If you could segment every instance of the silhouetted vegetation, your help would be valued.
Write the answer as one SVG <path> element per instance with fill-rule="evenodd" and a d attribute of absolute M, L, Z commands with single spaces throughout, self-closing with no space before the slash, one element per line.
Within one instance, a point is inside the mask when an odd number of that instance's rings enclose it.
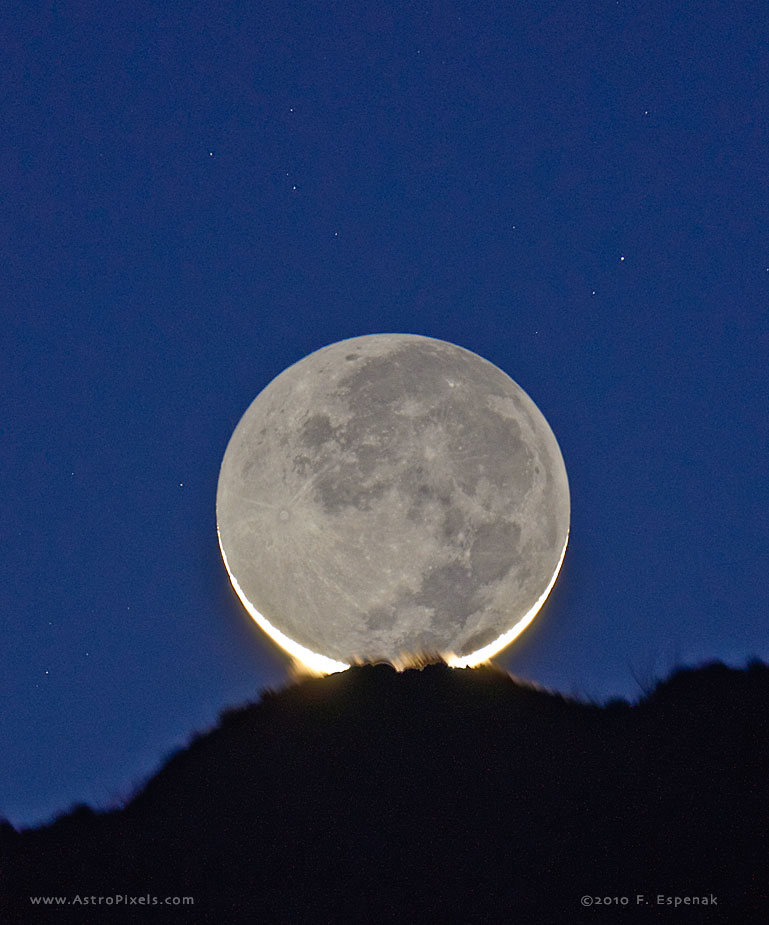
<path fill-rule="evenodd" d="M 399 674 L 386 666 L 366 666 L 265 694 L 259 703 L 223 713 L 219 725 L 173 756 L 124 808 L 99 813 L 82 806 L 48 826 L 18 833 L 8 824 L 0 826 L 4 903 L 20 903 L 13 921 L 42 921 L 27 896 L 193 896 L 196 904 L 174 910 L 125 908 L 125 920 L 316 922 L 391 920 L 569 922 L 585 916 L 604 921 L 655 920 L 670 907 L 655 907 L 657 896 L 717 897 L 717 906 L 696 907 L 695 919 L 750 922 L 769 911 L 769 801 L 769 666 L 754 662 L 742 671 L 717 664 L 676 672 L 635 705 L 615 700 L 604 706 L 574 701 L 518 682 L 494 668 L 455 671 L 437 664 Z M 57 921 L 111 921 L 121 917 L 117 906 L 78 906 L 51 911 Z M 581 896 L 630 898 L 626 908 L 582 911 Z"/>

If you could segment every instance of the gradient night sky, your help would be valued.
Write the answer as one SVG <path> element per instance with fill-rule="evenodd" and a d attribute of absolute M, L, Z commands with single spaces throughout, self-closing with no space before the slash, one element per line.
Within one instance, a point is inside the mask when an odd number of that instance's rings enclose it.
<path fill-rule="evenodd" d="M 517 3 L 199 2 L 63 2 L 6 5 L 2 19 L 2 358 L 0 364 L 0 463 L 5 504 L 1 536 L 0 812 L 16 824 L 38 822 L 78 801 L 112 805 L 220 712 L 290 678 L 288 662 L 257 629 L 231 592 L 215 533 L 215 495 L 220 459 L 237 420 L 257 393 L 286 366 L 327 343 L 370 332 L 413 332 L 456 342 L 499 365 L 533 397 L 559 439 L 573 497 L 571 539 L 560 580 L 537 621 L 497 662 L 523 678 L 579 696 L 637 698 L 643 684 L 681 663 L 767 659 L 769 233 L 769 9 L 765 3 Z"/>

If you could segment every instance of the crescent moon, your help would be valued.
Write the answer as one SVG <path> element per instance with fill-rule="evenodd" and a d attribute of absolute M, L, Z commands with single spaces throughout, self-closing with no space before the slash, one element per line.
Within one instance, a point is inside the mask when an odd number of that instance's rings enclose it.
<path fill-rule="evenodd" d="M 320 349 L 282 372 L 255 398 L 236 427 L 223 457 L 217 492 L 217 528 L 222 557 L 234 588 L 251 617 L 273 640 L 314 673 L 341 671 L 354 662 L 387 661 L 400 668 L 437 654 L 456 668 L 485 662 L 511 642 L 531 623 L 555 584 L 568 544 L 570 503 L 566 469 L 554 434 L 531 398 L 502 370 L 468 350 L 441 340 L 408 334 L 378 334 L 349 339 Z"/>

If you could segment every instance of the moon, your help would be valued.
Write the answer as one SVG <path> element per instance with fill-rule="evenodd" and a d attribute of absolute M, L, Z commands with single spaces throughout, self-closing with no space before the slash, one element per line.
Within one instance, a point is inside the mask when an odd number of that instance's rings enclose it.
<path fill-rule="evenodd" d="M 545 418 L 528 395 L 501 369 L 474 353 L 446 341 L 410 334 L 374 334 L 345 340 L 319 349 L 282 372 L 259 393 L 236 426 L 223 457 L 216 496 L 217 528 L 222 555 L 232 583 L 246 609 L 265 632 L 309 669 L 319 672 L 341 671 L 352 663 L 386 661 L 399 668 L 437 654 L 456 667 L 478 664 L 502 649 L 531 622 L 555 583 L 569 538 L 570 500 L 566 470 L 558 444 Z"/>

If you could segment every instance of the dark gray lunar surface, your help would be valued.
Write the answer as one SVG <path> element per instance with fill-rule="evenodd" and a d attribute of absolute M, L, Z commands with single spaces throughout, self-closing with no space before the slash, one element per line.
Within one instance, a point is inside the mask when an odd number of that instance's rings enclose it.
<path fill-rule="evenodd" d="M 403 656 L 437 653 L 470 654 L 506 633 L 542 597 L 558 568 L 569 531 L 570 504 L 566 471 L 556 440 L 537 406 L 515 382 L 493 364 L 454 344 L 414 335 L 384 334 L 353 338 L 318 350 L 281 373 L 253 401 L 235 429 L 224 456 L 217 491 L 217 521 L 221 546 L 238 592 L 279 631 L 314 652 L 347 662 L 357 659 L 400 661 Z"/>

